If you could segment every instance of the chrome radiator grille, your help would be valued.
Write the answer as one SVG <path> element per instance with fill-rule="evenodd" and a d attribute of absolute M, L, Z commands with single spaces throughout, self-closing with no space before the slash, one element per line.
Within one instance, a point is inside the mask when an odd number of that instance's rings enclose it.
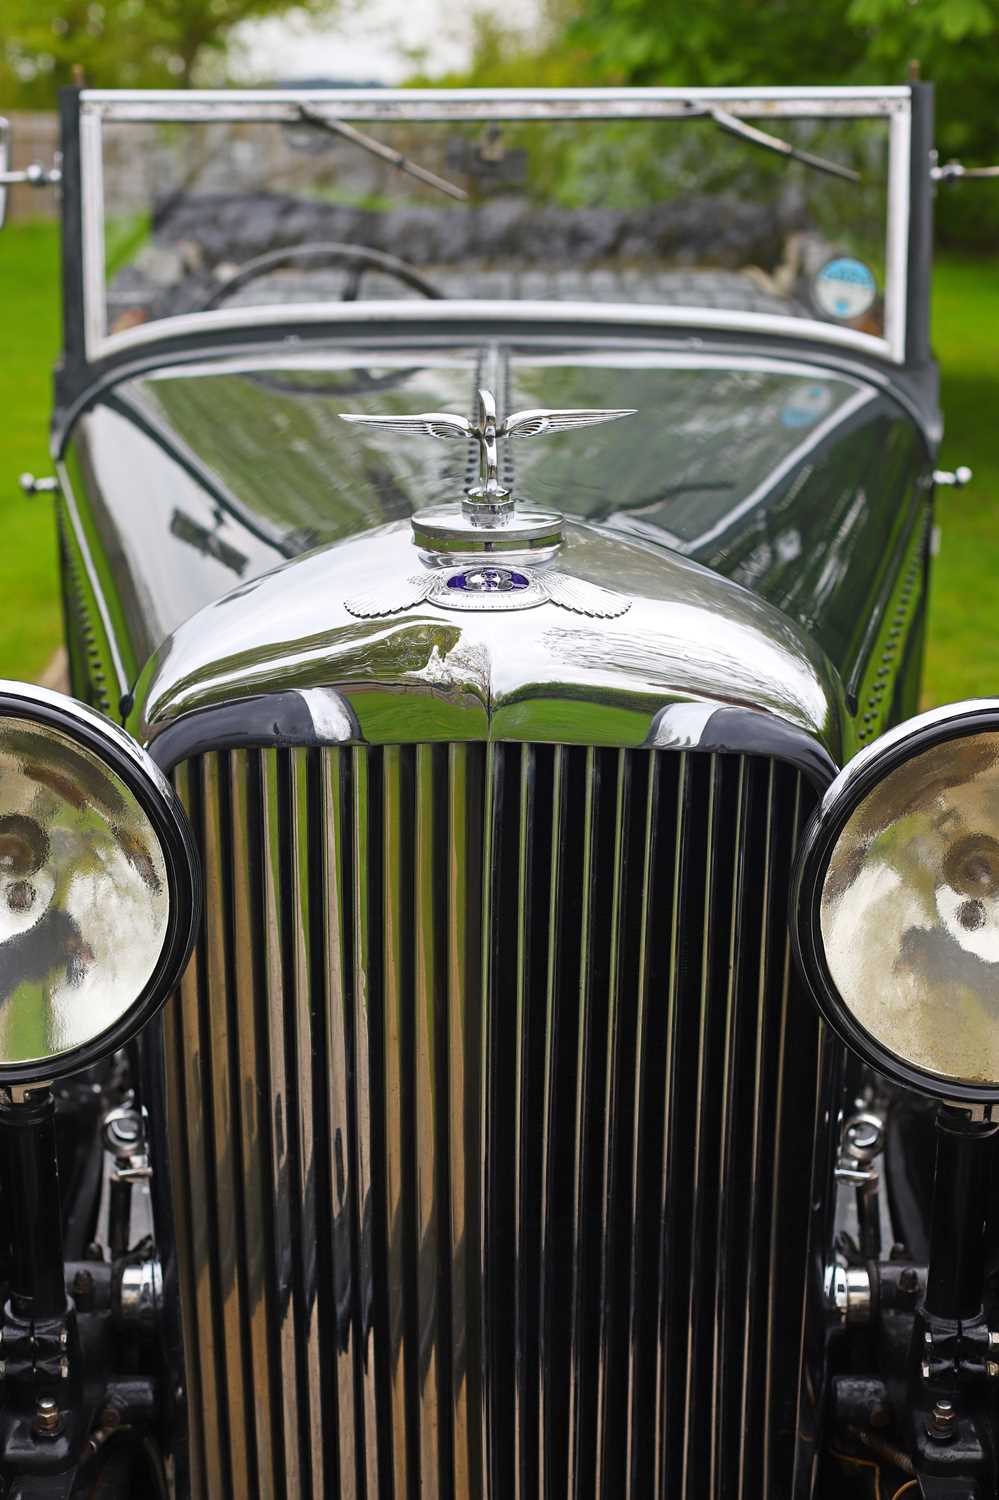
<path fill-rule="evenodd" d="M 787 1492 L 794 1425 L 818 1048 L 818 1021 L 791 976 L 785 918 L 790 856 L 811 795 L 794 770 L 763 758 L 510 744 L 219 752 L 182 765 L 175 775 L 203 848 L 208 898 L 203 941 L 165 1021 L 168 1139 L 186 1370 L 191 1491 L 196 1497 L 317 1496 L 367 1500 L 467 1497 L 775 1497 Z"/>

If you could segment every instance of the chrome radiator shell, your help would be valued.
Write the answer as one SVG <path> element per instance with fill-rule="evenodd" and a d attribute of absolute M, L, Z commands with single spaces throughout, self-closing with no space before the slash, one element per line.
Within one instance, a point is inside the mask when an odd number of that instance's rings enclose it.
<path fill-rule="evenodd" d="M 202 845 L 208 896 L 203 941 L 164 1022 L 168 1164 L 184 1342 L 190 1490 L 193 1496 L 432 1497 L 777 1497 L 789 1490 L 805 1283 L 809 1179 L 819 1076 L 819 1021 L 791 972 L 785 904 L 792 852 L 814 795 L 798 771 L 768 758 L 679 751 L 469 744 L 209 752 L 174 772 Z"/>

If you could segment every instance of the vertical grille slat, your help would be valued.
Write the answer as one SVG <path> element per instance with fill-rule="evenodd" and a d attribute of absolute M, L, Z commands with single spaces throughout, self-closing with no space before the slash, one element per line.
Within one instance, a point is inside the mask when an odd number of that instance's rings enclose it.
<path fill-rule="evenodd" d="M 218 1409 L 219 1397 L 210 1362 L 206 1369 L 196 1348 L 202 1299 L 199 1292 L 209 1274 L 207 1237 L 199 1231 L 199 1207 L 196 1200 L 201 1112 L 198 1094 L 188 1107 L 191 1060 L 186 1048 L 188 1026 L 199 1012 L 197 960 L 192 960 L 183 979 L 179 993 L 170 1000 L 164 1010 L 164 1047 L 168 1118 L 167 1123 L 169 1156 L 174 1176 L 187 1185 L 186 1191 L 174 1192 L 175 1247 L 182 1330 L 188 1353 L 185 1387 L 189 1415 L 187 1452 L 193 1493 L 218 1492 L 221 1481 L 217 1450 L 203 1424 L 203 1412 Z M 195 828 L 190 766 L 184 763 L 176 773 L 176 791 Z M 205 1198 L 201 1196 L 200 1213 L 204 1212 Z"/>
<path fill-rule="evenodd" d="M 232 1484 L 237 1491 L 253 1486 L 249 1449 L 245 1436 L 250 1419 L 249 1391 L 246 1376 L 244 1276 L 239 1254 L 241 1195 L 239 1190 L 238 1135 L 232 1128 L 233 1075 L 231 1054 L 233 1037 L 232 988 L 229 982 L 229 946 L 227 929 L 230 913 L 231 881 L 220 882 L 219 898 L 206 907 L 205 946 L 205 982 L 208 993 L 223 997 L 224 1004 L 203 1010 L 201 1042 L 210 1098 L 209 1177 L 218 1263 L 217 1307 L 221 1313 L 222 1346 L 220 1350 L 224 1384 L 229 1395 L 228 1446 Z M 208 861 L 221 870 L 221 848 L 228 809 L 223 807 L 225 756 L 212 755 L 203 762 L 202 787 L 203 834 Z"/>
<path fill-rule="evenodd" d="M 450 1249 L 452 1264 L 451 1311 L 451 1367 L 452 1389 L 450 1404 L 455 1495 L 476 1500 L 484 1493 L 482 1429 L 476 1414 L 481 1411 L 483 1353 L 481 1308 L 476 1292 L 480 1262 L 478 1181 L 480 1114 L 478 1109 L 481 1017 L 480 1009 L 482 825 L 482 765 L 472 746 L 449 746 L 448 789 L 447 908 L 450 1119 Z"/>
<path fill-rule="evenodd" d="M 293 1258 L 295 1253 L 294 1192 L 294 1158 L 290 1142 L 289 1065 L 286 1048 L 286 1021 L 289 1008 L 286 981 L 286 930 L 294 915 L 286 910 L 283 821 L 281 805 L 281 762 L 277 751 L 263 751 L 262 756 L 261 787 L 262 862 L 264 894 L 262 941 L 264 956 L 265 1016 L 270 1081 L 269 1180 L 275 1251 L 274 1297 L 276 1305 L 274 1336 L 280 1372 L 281 1426 L 286 1481 L 290 1491 L 300 1493 L 302 1484 L 299 1433 L 299 1387 Z M 206 868 L 206 885 L 221 872 Z"/>
<path fill-rule="evenodd" d="M 203 849 L 208 897 L 203 942 L 164 1021 L 169 1156 L 176 1225 L 176 1278 L 187 1357 L 188 1480 L 199 1500 L 290 1494 L 335 1500 L 646 1500 L 726 1500 L 787 1493 L 805 1266 L 807 1203 L 787 1185 L 805 1181 L 817 1104 L 819 1023 L 794 983 L 784 916 L 793 849 L 812 800 L 798 773 L 774 761 L 717 754 L 534 745 L 458 745 L 215 751 L 175 773 Z"/>
<path fill-rule="evenodd" d="M 261 910 L 256 857 L 259 834 L 259 786 L 255 752 L 230 751 L 228 784 L 232 861 L 232 999 L 235 1007 L 238 1156 L 241 1174 L 243 1255 L 245 1259 L 246 1315 L 251 1374 L 250 1431 L 255 1442 L 257 1487 L 262 1500 L 277 1499 L 282 1492 L 281 1461 L 275 1446 L 274 1425 L 275 1387 L 271 1335 L 274 1320 L 272 1243 L 265 1178 L 267 1114 L 265 1102 L 269 1073 L 259 1040 L 265 1018 L 260 999 L 257 940 Z M 247 1240 L 249 1226 L 260 1226 L 262 1233 Z"/>
<path fill-rule="evenodd" d="M 387 1001 L 382 986 L 382 905 L 380 884 L 382 827 L 380 767 L 366 749 L 358 748 L 345 753 L 349 758 L 351 802 L 346 814 L 352 858 L 353 978 L 351 1016 L 354 1047 L 354 1080 L 355 1106 L 353 1124 L 359 1221 L 358 1238 L 363 1288 L 361 1297 L 365 1402 L 366 1455 L 369 1476 L 374 1471 L 378 1477 L 369 1487 L 370 1494 L 394 1500 L 393 1477 L 394 1430 L 391 1415 L 391 1374 L 395 1336 L 391 1322 L 387 1267 L 388 1199 L 383 1160 L 385 1135 L 384 1052 L 380 1036 Z"/>
<path fill-rule="evenodd" d="M 317 1049 L 313 1032 L 313 1009 L 316 981 L 311 880 L 309 766 L 307 757 L 300 753 L 291 761 L 288 811 L 290 868 L 288 875 L 295 919 L 290 931 L 293 1003 L 290 1052 L 295 1076 L 289 1079 L 289 1095 L 295 1099 L 296 1112 L 291 1133 L 297 1158 L 296 1295 L 299 1325 L 298 1336 L 303 1402 L 301 1414 L 304 1466 L 311 1484 L 303 1487 L 303 1496 L 321 1497 L 325 1492 L 324 1453 L 336 1444 L 336 1430 L 325 1429 L 320 1356 L 320 1300 L 318 1182 L 315 1102 Z"/>
<path fill-rule="evenodd" d="M 414 814 L 414 999 L 412 1063 L 415 1073 L 416 1278 L 418 1336 L 419 1492 L 450 1497 L 450 1432 L 440 1432 L 440 1385 L 447 1375 L 449 1348 L 445 1335 L 450 1298 L 450 1273 L 440 1254 L 442 1173 L 439 1164 L 447 1159 L 449 1110 L 447 1054 L 439 1039 L 447 1027 L 447 997 L 441 960 L 443 886 L 438 874 L 445 868 L 440 825 L 441 798 L 437 772 L 439 753 L 435 746 L 424 745 L 416 748 Z"/>
<path fill-rule="evenodd" d="M 368 1453 L 367 1414 L 373 1398 L 366 1388 L 363 1350 L 357 1334 L 363 1295 L 352 1107 L 355 1101 L 351 1012 L 351 928 L 349 819 L 344 816 L 342 751 L 323 756 L 321 768 L 322 888 L 324 895 L 321 914 L 326 965 L 321 991 L 326 1058 L 326 1109 L 328 1142 L 326 1196 L 329 1207 L 330 1285 L 326 1292 L 333 1302 L 332 1346 L 327 1356 L 335 1369 L 334 1391 L 338 1420 L 338 1479 L 340 1495 L 352 1491 L 366 1500 L 368 1481 Z"/>
<path fill-rule="evenodd" d="M 382 1099 L 384 1111 L 384 1153 L 380 1163 L 385 1201 L 385 1249 L 391 1403 L 390 1427 L 395 1500 L 406 1500 L 411 1494 L 409 1481 L 410 1453 L 407 1427 L 412 1425 L 412 1382 L 414 1330 L 413 1285 L 411 1248 L 413 1229 L 411 1205 L 414 1186 L 411 1171 L 407 1182 L 404 1168 L 412 1143 L 412 1102 L 409 1076 L 404 1068 L 403 1047 L 409 1039 L 411 1015 L 404 1014 L 404 988 L 409 980 L 410 958 L 403 897 L 411 852 L 408 828 L 404 826 L 402 748 L 394 745 L 383 753 L 382 775 L 381 920 L 381 936 L 375 928 L 368 936 L 373 948 L 380 936 L 383 944 L 382 981 L 382 1032 L 379 1049 L 383 1064 L 383 1082 L 372 1099 Z M 370 988 L 366 998 L 372 1025 L 376 1014 Z"/>

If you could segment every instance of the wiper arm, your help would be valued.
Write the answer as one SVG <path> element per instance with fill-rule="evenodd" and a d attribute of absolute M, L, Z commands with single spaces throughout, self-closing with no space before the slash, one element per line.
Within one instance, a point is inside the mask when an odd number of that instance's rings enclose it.
<path fill-rule="evenodd" d="M 801 162 L 827 174 L 849 181 L 858 182 L 862 180 L 860 173 L 852 169 L 795 147 L 784 140 L 754 127 L 723 109 L 712 107 L 705 112 L 723 130 L 764 148 Z"/>
<path fill-rule="evenodd" d="M 351 142 L 370 154 L 388 162 L 399 170 L 443 192 L 454 199 L 464 202 L 469 198 L 465 190 L 410 160 L 394 149 L 359 131 L 342 120 L 330 118 L 307 105 L 299 104 L 299 114 L 304 120 Z"/>

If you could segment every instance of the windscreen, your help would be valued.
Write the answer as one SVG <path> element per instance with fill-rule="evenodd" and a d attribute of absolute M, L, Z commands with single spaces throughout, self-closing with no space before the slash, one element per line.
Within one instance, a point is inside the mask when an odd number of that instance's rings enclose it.
<path fill-rule="evenodd" d="M 885 333 L 890 114 L 773 117 L 696 108 L 664 118 L 351 119 L 319 100 L 301 101 L 274 118 L 121 119 L 108 112 L 101 126 L 105 332 L 113 335 L 177 315 L 227 308 L 320 304 L 330 312 L 354 302 L 456 299 L 613 303 L 809 319 L 881 338 Z"/>

